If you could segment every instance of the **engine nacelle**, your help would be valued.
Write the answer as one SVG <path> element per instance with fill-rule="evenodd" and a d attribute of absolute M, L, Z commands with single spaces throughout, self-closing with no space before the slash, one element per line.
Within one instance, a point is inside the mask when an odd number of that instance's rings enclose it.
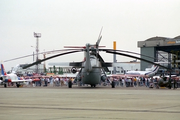
<path fill-rule="evenodd" d="M 77 71 L 78 70 L 74 67 L 72 67 L 71 71 L 74 75 Z"/>
<path fill-rule="evenodd" d="M 102 74 L 101 79 L 104 83 L 107 78 L 105 75 L 104 75 L 103 76 Z"/>

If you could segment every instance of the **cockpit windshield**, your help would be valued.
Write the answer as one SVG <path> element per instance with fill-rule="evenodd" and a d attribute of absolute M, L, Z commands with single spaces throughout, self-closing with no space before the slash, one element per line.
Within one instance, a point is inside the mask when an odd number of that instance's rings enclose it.
<path fill-rule="evenodd" d="M 90 56 L 90 59 L 95 59 L 95 57 L 94 56 Z"/>

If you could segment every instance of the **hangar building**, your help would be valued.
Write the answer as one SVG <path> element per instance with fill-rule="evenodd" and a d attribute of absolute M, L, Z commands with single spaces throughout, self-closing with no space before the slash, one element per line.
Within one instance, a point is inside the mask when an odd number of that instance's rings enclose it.
<path fill-rule="evenodd" d="M 144 41 L 138 41 L 138 47 L 140 47 L 141 56 L 140 57 L 153 62 L 167 62 L 167 66 L 172 69 L 177 74 L 179 74 L 180 64 L 180 36 L 178 36 L 174 38 L 158 37 L 153 37 L 148 39 Z M 140 68 L 141 70 L 145 70 L 145 67 L 146 69 L 148 65 L 149 67 L 149 63 L 142 61 L 141 60 Z M 147 56 L 144 56 L 145 55 Z M 147 57 L 148 56 L 150 57 Z"/>

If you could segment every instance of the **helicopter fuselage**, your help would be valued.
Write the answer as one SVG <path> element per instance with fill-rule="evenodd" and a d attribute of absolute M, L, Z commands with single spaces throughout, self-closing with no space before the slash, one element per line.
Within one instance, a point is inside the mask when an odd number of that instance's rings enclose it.
<path fill-rule="evenodd" d="M 88 84 L 92 85 L 96 86 L 95 85 L 100 83 L 101 79 L 101 65 L 99 61 L 95 55 L 89 55 L 88 58 L 89 56 L 89 61 L 85 61 L 83 64 L 84 67 L 82 69 L 81 76 L 81 80 L 83 84 Z M 90 68 L 86 67 L 89 66 L 90 66 Z"/>

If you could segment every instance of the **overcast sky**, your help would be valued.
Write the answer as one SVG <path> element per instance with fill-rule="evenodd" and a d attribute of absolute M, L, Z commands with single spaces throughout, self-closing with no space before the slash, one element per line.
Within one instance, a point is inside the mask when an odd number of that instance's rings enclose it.
<path fill-rule="evenodd" d="M 117 41 L 117 49 L 127 50 L 140 53 L 140 48 L 137 47 L 137 42 L 145 40 L 152 37 L 159 36 L 172 38 L 180 35 L 180 0 L 0 0 L 0 50 L 1 48 L 0 56 L 0 60 L 3 61 L 14 58 L 30 54 L 36 49 L 30 46 L 36 47 L 36 40 L 34 37 L 33 32 L 41 33 L 42 36 L 39 40 L 39 46 L 40 52 L 52 50 L 63 49 L 63 46 L 71 45 L 74 46 L 83 46 L 87 43 L 94 44 L 97 40 L 101 27 L 103 27 L 102 36 L 103 36 L 100 45 L 106 46 L 106 48 L 113 48 L 113 41 Z M 81 61 L 83 58 L 83 53 L 79 53 L 60 57 L 46 62 L 46 63 L 50 62 Z M 2 63 L 5 65 L 5 69 L 8 70 L 17 64 L 24 63 L 33 63 L 33 57 L 29 57 L 23 59 Z M 104 60 L 110 62 L 113 60 L 113 55 L 102 53 Z M 125 57 L 116 57 L 118 62 L 133 60 Z"/>

